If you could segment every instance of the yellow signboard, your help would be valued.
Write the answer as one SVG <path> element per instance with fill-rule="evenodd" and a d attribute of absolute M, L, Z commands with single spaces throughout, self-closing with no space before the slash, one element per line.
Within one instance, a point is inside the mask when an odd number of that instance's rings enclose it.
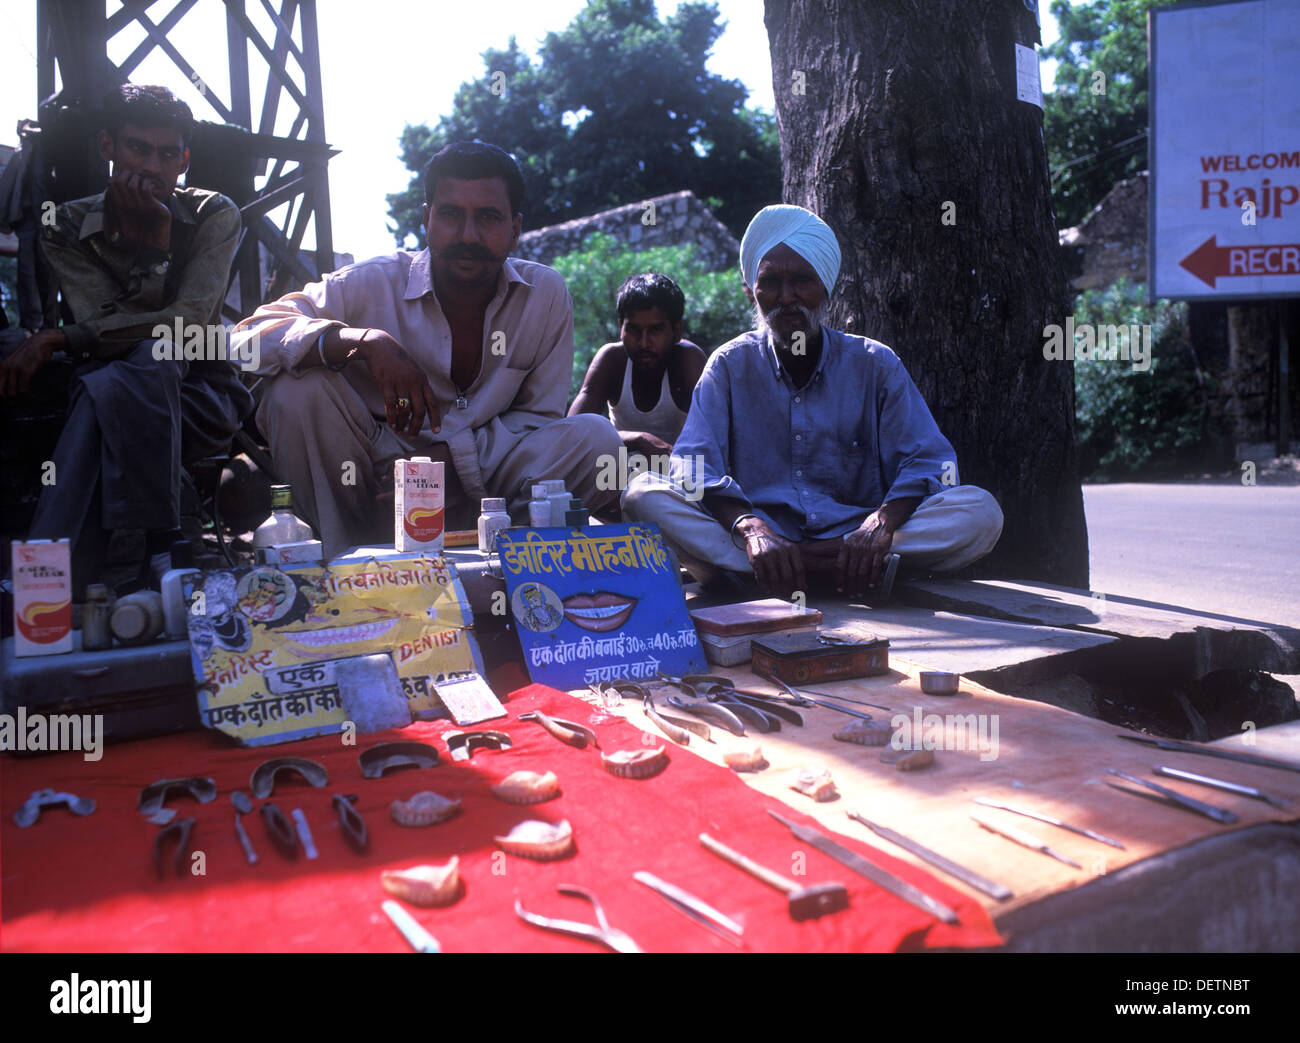
<path fill-rule="evenodd" d="M 443 558 L 417 555 L 315 567 L 277 568 L 273 566 L 202 572 L 189 591 L 189 634 L 203 722 L 251 746 L 338 732 L 349 719 L 349 708 L 399 686 L 413 716 L 441 709 L 434 684 L 483 669 L 471 631 L 472 615 L 453 566 Z"/>

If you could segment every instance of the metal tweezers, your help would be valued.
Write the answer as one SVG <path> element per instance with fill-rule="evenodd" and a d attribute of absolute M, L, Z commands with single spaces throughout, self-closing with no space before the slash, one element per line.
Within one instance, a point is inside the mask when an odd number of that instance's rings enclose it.
<path fill-rule="evenodd" d="M 1188 810 L 1224 824 L 1236 823 L 1238 816 L 1230 810 L 1205 803 L 1186 796 L 1171 789 L 1113 769 L 1106 769 L 1108 773 L 1114 775 L 1143 787 L 1153 792 L 1136 791 L 1124 786 L 1120 786 L 1109 780 L 1102 780 L 1117 790 Z"/>
<path fill-rule="evenodd" d="M 602 908 L 595 896 L 585 889 L 570 885 L 558 887 L 559 894 L 587 900 L 593 907 L 599 927 L 588 923 L 549 918 L 530 913 L 523 909 L 521 902 L 516 897 L 515 908 L 516 914 L 525 921 L 540 928 L 597 942 L 619 953 L 639 953 L 644 952 L 628 934 L 609 925 Z"/>
<path fill-rule="evenodd" d="M 808 690 L 799 691 L 777 678 L 771 678 L 770 683 L 783 689 L 788 695 L 793 705 L 812 705 L 835 711 L 866 720 L 873 719 L 871 714 L 860 711 L 854 710 L 824 698 L 812 698 L 804 693 Z M 856 702 L 879 709 L 889 709 L 863 700 L 845 700 Z"/>

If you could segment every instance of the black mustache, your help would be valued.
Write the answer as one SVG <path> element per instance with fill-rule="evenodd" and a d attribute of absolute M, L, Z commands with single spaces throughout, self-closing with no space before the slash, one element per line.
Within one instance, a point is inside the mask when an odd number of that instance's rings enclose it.
<path fill-rule="evenodd" d="M 452 245 L 441 252 L 441 257 L 445 260 L 451 261 L 462 260 L 470 260 L 486 262 L 491 262 L 497 259 L 491 252 L 481 245 L 464 243 Z"/>

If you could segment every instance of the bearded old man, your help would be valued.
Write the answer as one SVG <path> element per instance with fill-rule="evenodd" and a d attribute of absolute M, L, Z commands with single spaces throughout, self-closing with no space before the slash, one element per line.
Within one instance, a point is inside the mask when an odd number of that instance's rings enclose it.
<path fill-rule="evenodd" d="M 687 419 L 675 446 L 670 475 L 641 474 L 624 493 L 624 518 L 657 523 L 684 566 L 709 589 L 740 590 L 756 582 L 764 592 L 786 597 L 813 581 L 853 595 L 887 598 L 897 566 L 936 571 L 960 570 L 992 551 L 1004 520 L 996 501 L 983 489 L 958 483 L 955 454 L 899 358 L 886 345 L 822 325 L 842 257 L 833 232 L 819 217 L 798 206 L 764 207 L 752 220 L 741 242 L 740 265 L 746 294 L 754 304 L 757 329 L 728 342 L 712 355 L 695 389 Z"/>

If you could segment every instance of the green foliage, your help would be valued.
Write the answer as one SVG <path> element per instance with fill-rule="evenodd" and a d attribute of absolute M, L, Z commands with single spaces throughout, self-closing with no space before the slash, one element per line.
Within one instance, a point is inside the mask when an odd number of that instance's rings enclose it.
<path fill-rule="evenodd" d="M 1122 280 L 1113 286 L 1080 294 L 1073 305 L 1076 328 L 1080 325 L 1151 326 L 1150 369 L 1138 370 L 1128 361 L 1099 359 L 1075 360 L 1076 420 L 1081 472 L 1087 479 L 1104 480 L 1119 477 L 1154 477 L 1178 474 L 1196 462 L 1197 451 L 1204 447 L 1211 382 L 1198 366 L 1189 341 L 1186 303 L 1163 299 L 1148 305 L 1143 288 Z"/>
<path fill-rule="evenodd" d="M 410 234 L 422 243 L 420 173 L 434 153 L 450 141 L 477 139 L 500 145 L 517 158 L 525 180 L 524 228 L 539 228 L 656 195 L 690 189 L 700 198 L 721 200 L 716 216 L 738 236 L 759 207 L 780 200 L 781 178 L 779 144 L 774 116 L 745 108 L 745 85 L 707 72 L 704 64 L 723 29 L 715 3 L 683 2 L 669 18 L 660 20 L 652 0 L 592 0 L 562 32 L 547 34 L 535 63 L 512 38 L 506 48 L 484 51 L 484 77 L 460 85 L 451 110 L 434 128 L 407 125 L 401 137 L 401 159 L 415 175 L 405 191 L 388 195 L 392 230 L 400 246 Z"/>
<path fill-rule="evenodd" d="M 751 311 L 737 270 L 709 271 L 692 244 L 652 247 L 639 251 L 604 233 L 595 233 L 587 239 L 584 249 L 555 259 L 551 265 L 564 277 L 574 301 L 576 350 L 570 399 L 576 395 L 596 350 L 604 344 L 619 339 L 619 327 L 615 310 L 617 289 L 634 273 L 653 271 L 664 273 L 678 283 L 686 297 L 683 335 L 709 352 L 752 327 Z"/>
<path fill-rule="evenodd" d="M 1060 38 L 1042 51 L 1044 57 L 1058 59 L 1054 91 L 1045 98 L 1044 132 L 1053 180 L 1053 198 L 1060 228 L 1078 224 L 1116 182 L 1146 168 L 1148 101 L 1147 10 L 1168 5 L 1171 0 L 1098 0 L 1089 4 L 1070 4 L 1063 0 L 1053 0 L 1052 12 L 1059 22 Z"/>

